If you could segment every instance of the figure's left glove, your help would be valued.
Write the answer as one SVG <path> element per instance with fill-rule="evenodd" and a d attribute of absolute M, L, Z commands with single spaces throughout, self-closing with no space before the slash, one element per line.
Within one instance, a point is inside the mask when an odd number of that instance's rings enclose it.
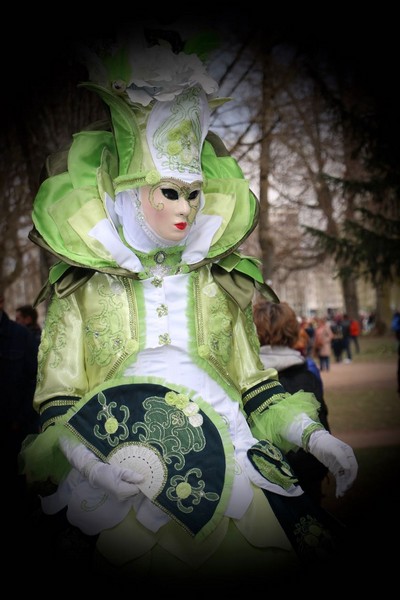
<path fill-rule="evenodd" d="M 336 498 L 342 497 L 347 490 L 351 487 L 357 475 L 358 469 L 358 465 L 353 450 L 349 445 L 333 436 L 325 430 L 320 430 L 311 434 L 309 441 L 308 448 L 309 452 L 325 465 L 334 476 L 336 481 Z"/>
<path fill-rule="evenodd" d="M 59 440 L 60 446 L 64 454 L 72 466 L 78 470 L 89 482 L 93 487 L 97 487 L 122 500 L 138 494 L 140 490 L 137 484 L 143 482 L 144 476 L 129 469 L 118 467 L 102 461 L 93 453 L 81 443 L 73 444 L 68 438 L 64 437 Z"/>

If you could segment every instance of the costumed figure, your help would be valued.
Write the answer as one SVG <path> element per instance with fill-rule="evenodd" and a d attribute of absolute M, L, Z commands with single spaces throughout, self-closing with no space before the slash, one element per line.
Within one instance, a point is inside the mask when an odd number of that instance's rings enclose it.
<path fill-rule="evenodd" d="M 39 352 L 39 370 L 34 405 L 41 417 L 41 433 L 27 440 L 20 457 L 29 482 L 54 482 L 57 490 L 41 499 L 43 512 L 51 515 L 65 509 L 69 522 L 88 535 L 97 536 L 96 559 L 119 572 L 218 575 L 238 572 L 267 575 L 282 565 L 297 564 L 300 557 L 323 555 L 333 542 L 323 511 L 313 511 L 285 458 L 285 451 L 302 447 L 319 458 L 336 476 L 338 497 L 344 494 L 356 478 L 357 466 L 352 449 L 326 431 L 318 419 L 319 404 L 311 393 L 286 394 L 275 369 L 264 369 L 259 357 L 259 343 L 252 316 L 252 300 L 255 289 L 278 302 L 274 292 L 264 284 L 258 260 L 241 255 L 240 247 L 256 226 L 259 204 L 241 170 L 217 136 L 209 131 L 210 110 L 219 103 L 216 85 L 195 53 L 175 52 L 166 44 L 149 46 L 135 42 L 119 49 L 103 63 L 98 62 L 86 87 L 100 95 L 110 110 L 111 123 L 77 133 L 68 152 L 48 159 L 48 177 L 42 183 L 34 202 L 32 240 L 58 257 L 39 300 L 50 299 Z"/>

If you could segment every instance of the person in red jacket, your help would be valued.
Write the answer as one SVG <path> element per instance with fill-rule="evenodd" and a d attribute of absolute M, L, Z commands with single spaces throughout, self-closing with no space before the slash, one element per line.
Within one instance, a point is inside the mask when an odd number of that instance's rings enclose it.
<path fill-rule="evenodd" d="M 359 340 L 358 339 L 361 332 L 360 322 L 356 319 L 351 319 L 350 324 L 349 331 L 350 335 L 350 339 L 353 343 L 355 347 L 356 353 L 360 352 Z"/>

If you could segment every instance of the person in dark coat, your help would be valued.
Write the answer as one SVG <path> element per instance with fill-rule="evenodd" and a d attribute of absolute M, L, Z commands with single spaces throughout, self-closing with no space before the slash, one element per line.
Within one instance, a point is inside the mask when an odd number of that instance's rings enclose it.
<path fill-rule="evenodd" d="M 37 346 L 33 335 L 27 328 L 10 319 L 8 315 L 4 310 L 4 296 L 0 289 L 0 372 L 2 419 L 1 453 L 6 474 L 3 480 L 4 492 L 14 494 L 19 498 L 21 482 L 18 472 L 17 458 L 23 441 L 28 434 L 38 432 L 39 418 L 32 405 L 34 392 L 36 384 L 37 364 Z"/>
<path fill-rule="evenodd" d="M 38 313 L 35 307 L 30 304 L 20 305 L 16 310 L 15 321 L 20 324 L 23 325 L 29 329 L 33 335 L 38 347 L 39 347 L 41 339 L 41 334 L 42 330 L 38 322 Z"/>

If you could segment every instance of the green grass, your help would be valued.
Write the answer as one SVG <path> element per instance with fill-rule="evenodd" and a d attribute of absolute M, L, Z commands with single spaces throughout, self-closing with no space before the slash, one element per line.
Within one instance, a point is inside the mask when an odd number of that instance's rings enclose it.
<path fill-rule="evenodd" d="M 353 352 L 353 358 L 354 362 L 370 362 L 376 360 L 388 359 L 397 357 L 397 341 L 393 335 L 383 336 L 376 336 L 369 334 L 359 336 L 359 343 L 361 351 L 359 355 Z M 351 344 L 352 352 L 355 346 Z"/>

